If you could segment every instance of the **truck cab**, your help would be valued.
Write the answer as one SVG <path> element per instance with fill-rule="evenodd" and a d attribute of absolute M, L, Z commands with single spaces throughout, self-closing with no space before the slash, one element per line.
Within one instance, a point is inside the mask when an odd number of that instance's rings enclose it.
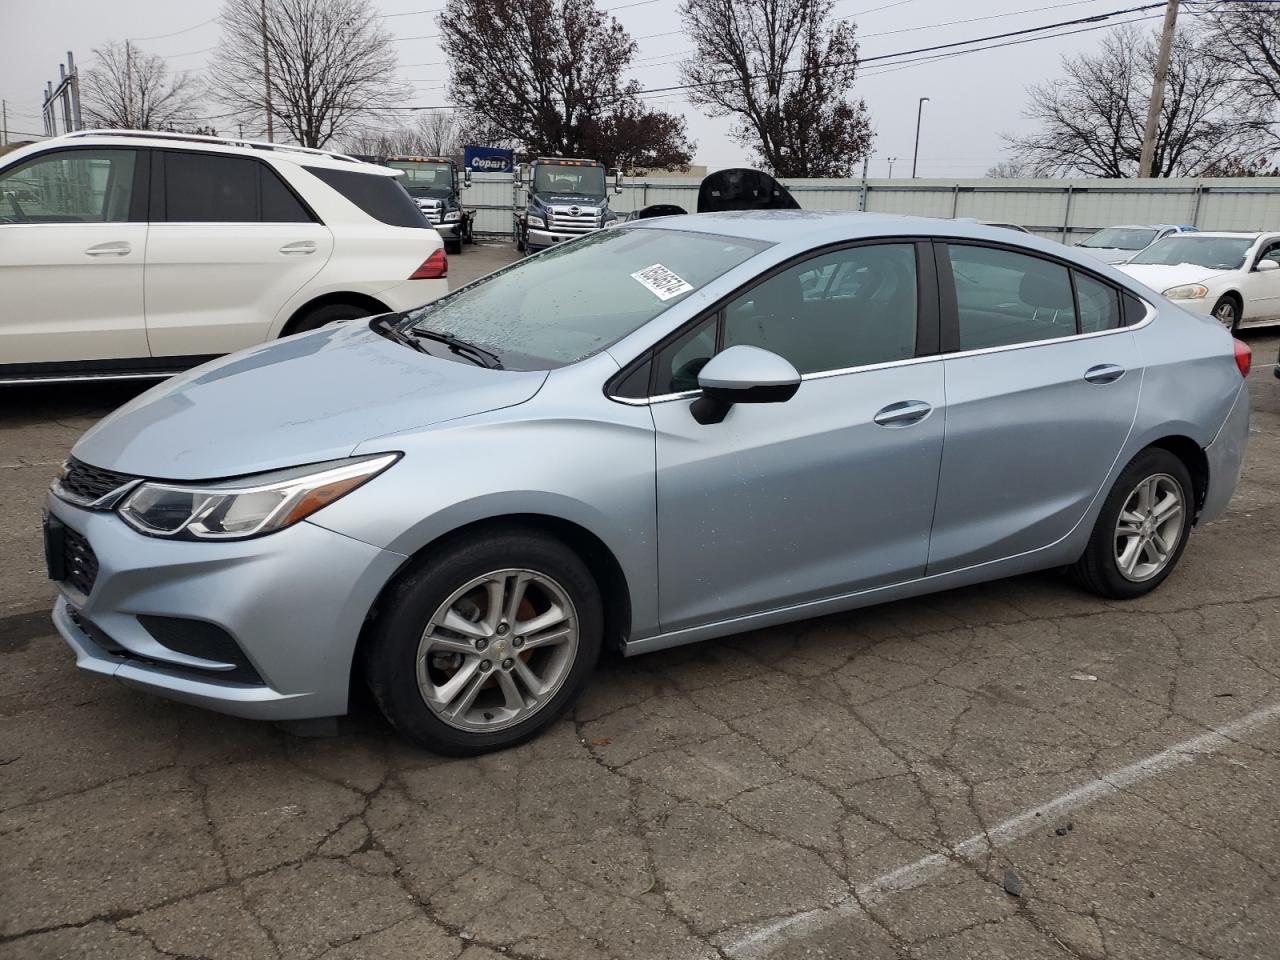
<path fill-rule="evenodd" d="M 443 157 L 390 156 L 379 160 L 385 165 L 404 172 L 401 182 L 432 225 L 442 236 L 448 254 L 457 255 L 463 253 L 463 244 L 474 242 L 473 229 L 475 212 L 464 207 L 461 200 L 461 191 L 471 186 L 470 171 L 464 168 L 460 178 L 458 167 L 451 158 Z"/>
<path fill-rule="evenodd" d="M 540 158 L 519 167 L 517 183 L 524 188 L 524 203 L 518 203 L 515 214 L 516 248 L 524 252 L 534 252 L 610 225 L 618 219 L 617 214 L 609 208 L 607 180 L 612 179 L 614 193 L 621 193 L 621 172 L 615 170 L 610 177 L 603 164 L 594 160 L 562 158 Z"/>

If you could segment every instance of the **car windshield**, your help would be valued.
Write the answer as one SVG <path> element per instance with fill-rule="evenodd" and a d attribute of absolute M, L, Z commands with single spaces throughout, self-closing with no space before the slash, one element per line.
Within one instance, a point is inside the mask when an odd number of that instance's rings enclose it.
<path fill-rule="evenodd" d="M 581 166 L 552 163 L 534 165 L 533 188 L 535 192 L 559 195 L 576 195 L 600 197 L 605 195 L 605 170 L 598 166 Z"/>
<path fill-rule="evenodd" d="M 411 335 L 415 329 L 449 335 L 497 355 L 504 369 L 529 370 L 555 368 L 590 356 L 643 326 L 670 307 L 771 245 L 765 242 L 670 230 L 625 228 L 595 232 L 512 265 L 409 313 L 396 327 L 401 334 Z"/>
<path fill-rule="evenodd" d="M 1246 256 L 1253 243 L 1253 238 L 1210 237 L 1206 236 L 1178 236 L 1166 238 L 1156 243 L 1129 261 L 1130 264 L 1167 265 L 1192 264 L 1202 267 L 1223 270 L 1233 270 L 1242 267 Z"/>
<path fill-rule="evenodd" d="M 450 164 L 413 161 L 401 161 L 391 160 L 387 165 L 395 169 L 406 171 L 400 181 L 412 197 L 445 198 L 453 192 L 453 172 Z"/>
<path fill-rule="evenodd" d="M 1131 250 L 1140 250 L 1151 244 L 1157 233 L 1155 229 L 1128 227 L 1115 227 L 1101 230 L 1080 243 L 1080 247 Z"/>

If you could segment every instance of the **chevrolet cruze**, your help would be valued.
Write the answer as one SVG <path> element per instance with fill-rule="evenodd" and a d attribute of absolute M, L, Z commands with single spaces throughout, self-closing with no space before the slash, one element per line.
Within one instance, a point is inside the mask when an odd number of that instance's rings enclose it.
<path fill-rule="evenodd" d="M 1192 315 L 1080 251 L 977 223 L 790 211 L 655 218 L 592 234 L 492 274 L 420 309 L 338 324 L 230 355 L 165 382 L 104 419 L 76 444 L 49 495 L 45 531 L 50 575 L 61 587 L 53 619 L 82 667 L 162 695 L 241 716 L 291 720 L 344 714 L 355 683 L 366 683 L 391 723 L 411 739 L 441 753 L 470 754 L 521 742 L 553 722 L 582 690 L 604 645 L 632 654 L 1021 573 L 1071 565 L 1084 585 L 1106 598 L 1134 598 L 1157 588 L 1174 570 L 1193 527 L 1222 513 L 1236 484 L 1246 441 L 1248 349 L 1211 318 Z"/>

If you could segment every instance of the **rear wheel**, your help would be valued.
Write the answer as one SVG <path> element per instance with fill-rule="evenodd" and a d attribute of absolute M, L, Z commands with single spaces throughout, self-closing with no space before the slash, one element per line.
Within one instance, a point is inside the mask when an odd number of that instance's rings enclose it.
<path fill-rule="evenodd" d="M 1194 513 L 1193 488 L 1189 471 L 1179 458 L 1165 449 L 1149 448 L 1138 455 L 1121 474 L 1103 506 L 1087 548 L 1075 567 L 1076 575 L 1087 588 L 1104 597 L 1116 599 L 1136 598 L 1150 592 L 1168 577 L 1180 559 L 1190 533 Z"/>
<path fill-rule="evenodd" d="M 1229 294 L 1220 298 L 1213 310 L 1213 316 L 1227 329 L 1233 334 L 1238 331 L 1242 312 L 1240 302 L 1233 296 Z"/>
<path fill-rule="evenodd" d="M 334 322 L 373 316 L 373 311 L 365 307 L 348 303 L 331 303 L 313 309 L 299 318 L 288 330 L 287 335 L 310 331 Z"/>
<path fill-rule="evenodd" d="M 401 733 L 432 751 L 455 756 L 473 755 L 511 746 L 537 735 L 563 713 L 584 688 L 600 652 L 603 622 L 599 589 L 582 560 L 562 543 L 530 529 L 458 541 L 431 556 L 430 563 L 406 575 L 393 590 L 388 607 L 379 617 L 364 656 L 369 686 L 384 715 Z"/>

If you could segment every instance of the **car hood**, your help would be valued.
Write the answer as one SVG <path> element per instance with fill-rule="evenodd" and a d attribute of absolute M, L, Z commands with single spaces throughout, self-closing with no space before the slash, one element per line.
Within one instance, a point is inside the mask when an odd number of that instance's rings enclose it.
<path fill-rule="evenodd" d="M 1204 283 L 1221 275 L 1222 271 L 1194 264 L 1163 265 L 1153 264 L 1120 264 L 1116 268 L 1157 292 L 1162 292 L 1172 287 L 1187 284 Z"/>
<path fill-rule="evenodd" d="M 151 389 L 97 423 L 73 448 L 73 456 L 94 466 L 140 476 L 177 480 L 218 479 L 347 456 L 361 442 L 380 436 L 519 404 L 533 397 L 546 379 L 546 371 L 520 372 L 495 370 L 423 354 L 380 335 L 363 321 L 331 326 L 243 351 L 196 368 Z"/>
<path fill-rule="evenodd" d="M 1110 264 L 1120 264 L 1141 252 L 1140 250 L 1130 250 L 1115 248 L 1103 248 L 1081 247 L 1082 251 L 1091 256 Z"/>

